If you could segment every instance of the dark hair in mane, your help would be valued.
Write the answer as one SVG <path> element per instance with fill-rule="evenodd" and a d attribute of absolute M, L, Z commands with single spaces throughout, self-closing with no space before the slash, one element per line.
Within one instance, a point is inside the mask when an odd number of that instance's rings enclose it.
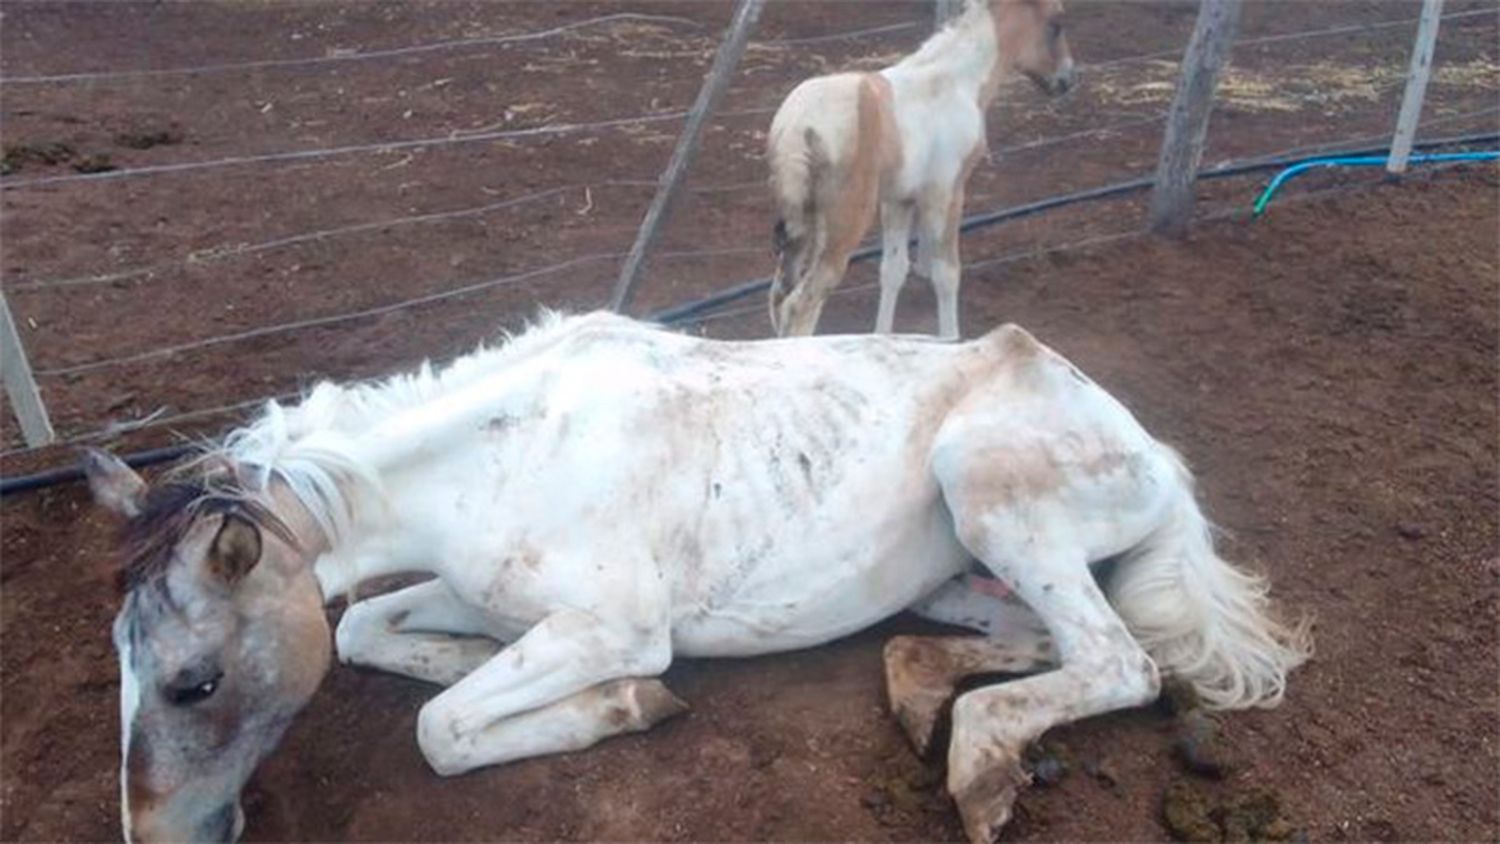
<path fill-rule="evenodd" d="M 145 584 L 158 581 L 166 574 L 175 548 L 198 518 L 222 514 L 239 516 L 296 547 L 296 538 L 284 521 L 262 504 L 252 499 L 231 471 L 205 472 L 176 472 L 166 481 L 151 488 L 141 506 L 139 513 L 127 521 L 121 531 L 122 558 L 116 576 L 117 589 L 126 594 Z"/>

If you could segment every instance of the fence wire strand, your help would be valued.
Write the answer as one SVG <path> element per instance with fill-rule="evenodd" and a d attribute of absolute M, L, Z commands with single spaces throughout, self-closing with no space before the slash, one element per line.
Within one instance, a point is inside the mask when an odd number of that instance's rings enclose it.
<path fill-rule="evenodd" d="M 407 225 L 438 222 L 481 215 L 545 199 L 575 190 L 618 187 L 654 188 L 658 183 L 653 180 L 610 180 L 596 183 L 557 186 L 502 201 L 453 210 L 390 218 L 328 229 L 308 231 L 250 244 L 227 244 L 195 250 L 187 255 L 147 266 L 115 271 L 105 271 L 73 277 L 6 283 L 6 290 L 13 292 L 27 292 L 48 289 L 109 284 L 140 278 L 186 266 L 198 266 L 215 261 L 246 256 L 304 243 Z M 1052 137 L 995 148 L 994 154 L 1003 156 L 1054 146 L 1096 136 L 1113 134 L 1129 129 L 1161 122 L 1165 115 L 1155 115 Z M 689 189 L 692 193 L 706 195 L 766 188 L 765 179 L 730 184 L 700 186 Z"/>
<path fill-rule="evenodd" d="M 433 42 L 396 48 L 310 57 L 259 60 L 170 68 L 85 72 L 43 75 L 0 77 L 0 85 L 83 82 L 97 82 L 113 80 L 200 74 L 242 70 L 257 70 L 373 60 L 477 46 L 494 46 L 545 39 L 586 27 L 623 21 L 679 24 L 701 29 L 699 22 L 683 17 L 632 13 L 619 13 L 587 19 L 538 31 Z"/>
<path fill-rule="evenodd" d="M 75 365 L 35 370 L 35 377 L 55 377 L 80 374 L 97 370 L 173 356 L 186 352 L 268 336 L 356 321 L 492 289 L 510 286 L 586 264 L 623 258 L 626 252 L 609 252 L 584 255 L 553 264 L 493 278 L 373 307 L 319 317 L 280 323 Z M 657 257 L 664 260 L 764 253 L 766 248 L 747 246 L 659 253 Z"/>
<path fill-rule="evenodd" d="M 492 132 L 453 133 L 439 137 L 222 158 L 208 161 L 171 163 L 101 173 L 0 181 L 0 190 L 79 181 L 98 181 L 259 163 L 318 159 L 343 155 L 575 133 L 678 120 L 688 115 L 685 109 L 626 117 Z M 174 356 L 190 351 L 267 336 L 359 320 L 526 281 L 579 266 L 624 257 L 623 251 L 577 256 L 569 260 L 356 311 L 282 323 L 70 366 L 37 370 L 38 377 L 65 376 Z M 0 78 L 0 86 L 188 74 L 382 59 L 472 46 L 495 45 L 540 40 L 585 27 L 628 20 L 699 26 L 696 22 L 680 17 L 626 13 L 599 17 L 534 32 L 439 42 L 357 53 L 159 69 L 96 72 Z M 9 290 L 26 290 L 112 282 L 149 275 L 179 265 L 246 255 L 317 240 L 391 227 L 475 216 L 557 196 L 586 185 L 559 186 L 484 205 L 305 232 L 249 245 L 202 250 L 172 261 L 105 275 L 6 285 Z M 114 424 L 105 430 L 81 434 L 41 448 L 64 446 L 202 419 L 300 395 L 291 393 Z M 1145 231 L 1132 229 L 1055 246 L 998 256 L 965 264 L 968 271 L 1140 237 Z M 1240 39 L 1235 46 L 1255 46 L 1416 25 L 1416 18 L 1326 28 Z M 997 149 L 999 153 L 1014 153 L 1160 122 L 1160 114 Z M 855 39 L 913 29 L 925 24 L 914 22 L 761 43 L 778 47 Z M 1384 134 L 1309 145 L 1279 154 L 1291 158 L 1382 139 Z M 1084 69 L 1100 69 L 1181 56 L 1180 49 L 1124 57 L 1088 65 Z M 658 259 L 762 253 L 764 247 L 732 247 L 659 254 Z M 688 324 L 703 325 L 764 310 L 763 302 L 707 315 Z M 1500 113 L 1500 106 L 1423 120 L 1422 128 Z M 1443 14 L 1443 21 L 1500 15 L 1500 7 Z M 762 181 L 697 188 L 702 194 L 762 187 Z M 1278 204 L 1294 204 L 1321 197 L 1333 191 L 1323 190 L 1285 199 Z M 724 112 L 724 118 L 770 113 L 776 109 L 770 107 Z M 874 283 L 838 289 L 833 295 L 844 296 L 876 289 Z M 1243 215 L 1245 211 L 1232 209 L 1200 218 L 1199 223 Z M 655 181 L 609 181 L 586 187 L 655 185 Z M 42 450 L 27 447 L 0 451 L 0 459 Z"/>
<path fill-rule="evenodd" d="M 113 438 L 145 430 L 165 427 L 260 406 L 272 401 L 288 401 L 304 396 L 305 390 L 293 390 L 272 395 L 168 415 L 116 422 L 102 430 L 72 435 L 41 447 L 19 447 L 0 451 L 0 459 L 7 459 L 54 448 L 65 448 Z M 1015 263 L 1048 255 L 1077 251 L 1109 244 L 1139 239 L 1150 233 L 1144 227 L 1089 237 L 1053 246 L 1014 252 L 966 263 L 962 270 L 967 273 L 986 268 Z M 684 323 L 682 327 L 701 326 L 766 311 L 764 301 L 717 312 Z M 1278 200 L 1278 207 L 1294 206 L 1336 194 L 1360 191 L 1368 185 L 1347 185 L 1312 191 Z M 1195 222 L 1202 223 L 1247 216 L 1245 209 L 1232 208 L 1205 215 Z M 872 283 L 842 287 L 830 294 L 830 298 L 878 290 L 878 283 Z M 439 366 L 449 363 L 450 359 L 433 364 Z"/>
<path fill-rule="evenodd" d="M 683 119 L 689 113 L 687 108 L 672 111 L 586 122 L 467 134 L 455 132 L 446 136 L 228 157 L 205 161 L 170 163 L 95 173 L 75 174 L 16 180 L 0 180 L 0 191 L 65 183 L 110 181 L 133 177 L 188 172 L 214 168 L 318 159 L 354 154 L 384 152 L 425 147 L 435 147 L 474 142 L 518 139 L 577 133 Z M 1237 46 L 1360 32 L 1414 24 L 1417 18 L 1302 31 L 1237 41 Z M 1112 67 L 1180 55 L 1180 49 L 1130 56 L 1084 66 L 1084 70 Z M 772 113 L 776 108 L 768 106 L 724 112 L 716 116 L 721 119 Z M 1444 20 L 1496 14 L 1494 10 L 1471 10 L 1443 15 Z"/>

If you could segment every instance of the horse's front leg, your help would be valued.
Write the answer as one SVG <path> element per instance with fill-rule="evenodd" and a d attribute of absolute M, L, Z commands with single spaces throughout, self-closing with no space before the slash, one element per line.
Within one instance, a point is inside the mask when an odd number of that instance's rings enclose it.
<path fill-rule="evenodd" d="M 446 686 L 455 683 L 492 658 L 502 645 L 492 637 L 497 633 L 478 610 L 462 602 L 441 580 L 432 580 L 352 604 L 344 613 L 334 635 L 340 662 L 368 667 Z"/>
<path fill-rule="evenodd" d="M 615 618 L 576 609 L 563 609 L 548 615 L 514 643 L 424 706 L 418 718 L 418 739 L 423 754 L 437 773 L 447 775 L 534 755 L 579 749 L 609 735 L 643 729 L 685 707 L 658 682 L 650 679 L 667 668 L 672 658 L 667 613 L 642 612 L 645 602 L 627 602 L 632 611 Z"/>

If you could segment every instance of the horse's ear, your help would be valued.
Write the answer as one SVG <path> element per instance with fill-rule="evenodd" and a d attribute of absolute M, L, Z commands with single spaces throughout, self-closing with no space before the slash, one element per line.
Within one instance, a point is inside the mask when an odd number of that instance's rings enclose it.
<path fill-rule="evenodd" d="M 259 561 L 262 553 L 262 539 L 260 529 L 254 522 L 234 513 L 229 513 L 224 516 L 223 522 L 210 547 L 207 559 L 207 567 L 211 574 L 228 585 L 233 585 L 251 571 Z"/>
<path fill-rule="evenodd" d="M 139 514 L 146 493 L 146 484 L 138 474 L 120 459 L 105 451 L 92 447 L 82 449 L 82 467 L 95 501 L 107 509 L 129 518 Z"/>

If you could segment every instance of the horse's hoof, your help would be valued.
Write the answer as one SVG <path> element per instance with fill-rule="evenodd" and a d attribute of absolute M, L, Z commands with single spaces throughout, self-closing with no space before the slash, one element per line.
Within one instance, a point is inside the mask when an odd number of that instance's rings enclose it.
<path fill-rule="evenodd" d="M 651 679 L 630 681 L 637 717 L 642 729 L 646 729 L 657 724 L 687 712 L 690 708 L 688 704 L 673 693 L 659 680 Z"/>
<path fill-rule="evenodd" d="M 967 835 L 972 844 L 992 844 L 1011 817 L 1014 803 L 1020 789 L 1029 783 L 1029 777 L 1018 763 L 997 764 L 982 772 L 967 783 L 957 787 L 950 783 L 950 792 L 954 799 Z"/>
<path fill-rule="evenodd" d="M 934 751 L 933 745 L 939 719 L 943 708 L 952 696 L 952 689 L 944 692 L 927 689 L 918 689 L 903 697 L 900 702 L 892 704 L 893 713 L 906 734 L 918 758 L 928 758 Z"/>
<path fill-rule="evenodd" d="M 884 650 L 887 696 L 892 712 L 906 733 L 917 755 L 925 759 L 931 751 L 934 738 L 943 709 L 953 698 L 955 690 L 944 654 L 921 637 L 897 636 L 888 642 Z"/>

